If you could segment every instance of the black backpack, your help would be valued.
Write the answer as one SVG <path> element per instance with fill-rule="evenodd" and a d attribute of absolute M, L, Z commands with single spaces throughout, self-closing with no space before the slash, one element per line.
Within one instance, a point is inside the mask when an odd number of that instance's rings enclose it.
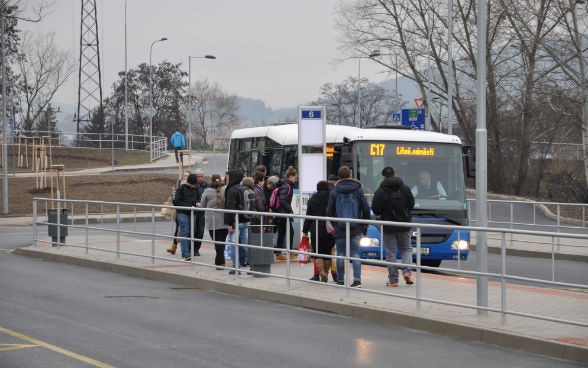
<path fill-rule="evenodd" d="M 409 208 L 409 202 L 406 194 L 399 190 L 392 191 L 389 195 L 391 200 L 389 201 L 390 205 L 389 210 L 390 219 L 389 220 L 397 222 L 411 222 L 412 218 L 410 209 Z"/>

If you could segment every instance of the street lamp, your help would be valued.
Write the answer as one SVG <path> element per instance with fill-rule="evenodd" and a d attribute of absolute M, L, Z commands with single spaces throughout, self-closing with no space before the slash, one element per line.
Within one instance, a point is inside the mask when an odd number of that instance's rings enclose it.
<path fill-rule="evenodd" d="M 359 112 L 359 125 L 360 129 L 362 127 L 361 116 L 361 89 L 362 91 L 361 84 L 361 61 L 362 57 L 358 57 L 358 95 L 357 99 L 358 103 L 357 109 Z M 379 50 L 375 50 L 368 54 L 369 58 L 372 58 L 376 56 L 379 56 Z"/>
<path fill-rule="evenodd" d="M 150 47 L 149 62 L 149 101 L 150 105 L 149 107 L 150 125 L 149 142 L 150 162 L 153 162 L 153 122 L 154 110 L 152 98 L 152 50 L 155 43 L 165 41 L 168 39 L 164 36 L 163 38 L 156 40 L 152 42 Z"/>
<path fill-rule="evenodd" d="M 187 108 L 187 111 L 186 116 L 189 124 L 188 133 L 188 149 L 190 152 L 190 158 L 192 149 L 191 145 L 192 139 L 192 118 L 190 113 L 192 105 L 190 99 L 190 105 L 188 110 Z M 215 59 L 217 58 L 213 55 L 206 55 L 202 56 L 189 56 L 189 78 L 188 93 L 191 86 L 191 60 L 194 59 L 202 58 L 207 59 Z"/>
<path fill-rule="evenodd" d="M 372 51 L 372 53 L 368 56 L 371 58 L 375 58 L 381 56 L 389 56 L 394 55 L 395 57 L 395 101 L 395 112 L 399 112 L 398 89 L 398 56 L 397 58 L 398 53 L 390 54 L 381 54 L 380 50 L 378 49 L 377 49 Z"/>

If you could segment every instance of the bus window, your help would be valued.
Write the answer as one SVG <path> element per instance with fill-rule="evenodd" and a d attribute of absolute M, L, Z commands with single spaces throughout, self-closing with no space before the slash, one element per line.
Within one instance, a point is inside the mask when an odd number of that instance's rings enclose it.
<path fill-rule="evenodd" d="M 282 168 L 281 170 L 282 164 L 283 149 L 274 149 L 271 154 L 271 165 L 272 166 L 268 167 L 268 171 L 269 175 L 276 175 L 281 178 Z"/>

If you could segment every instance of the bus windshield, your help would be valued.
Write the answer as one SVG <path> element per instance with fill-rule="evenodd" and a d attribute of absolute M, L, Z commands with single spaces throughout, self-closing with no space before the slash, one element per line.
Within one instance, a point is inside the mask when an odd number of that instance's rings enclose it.
<path fill-rule="evenodd" d="M 435 143 L 427 142 L 385 141 L 356 141 L 352 143 L 355 149 L 356 157 L 354 170 L 356 173 L 355 177 L 362 181 L 366 195 L 370 203 L 374 193 L 382 181 L 381 171 L 385 167 L 389 166 L 393 168 L 396 176 L 400 177 L 411 189 L 415 198 L 415 210 L 421 209 L 430 210 L 464 210 L 466 205 L 464 175 L 463 171 L 461 146 L 456 144 Z"/>

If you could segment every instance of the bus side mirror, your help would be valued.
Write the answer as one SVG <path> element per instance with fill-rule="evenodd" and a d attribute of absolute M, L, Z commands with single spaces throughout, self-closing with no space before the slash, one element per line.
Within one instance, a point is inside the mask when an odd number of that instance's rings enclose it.
<path fill-rule="evenodd" d="M 348 145 L 341 147 L 340 166 L 346 166 L 350 168 L 353 168 L 353 156 L 351 148 L 352 147 Z"/>

